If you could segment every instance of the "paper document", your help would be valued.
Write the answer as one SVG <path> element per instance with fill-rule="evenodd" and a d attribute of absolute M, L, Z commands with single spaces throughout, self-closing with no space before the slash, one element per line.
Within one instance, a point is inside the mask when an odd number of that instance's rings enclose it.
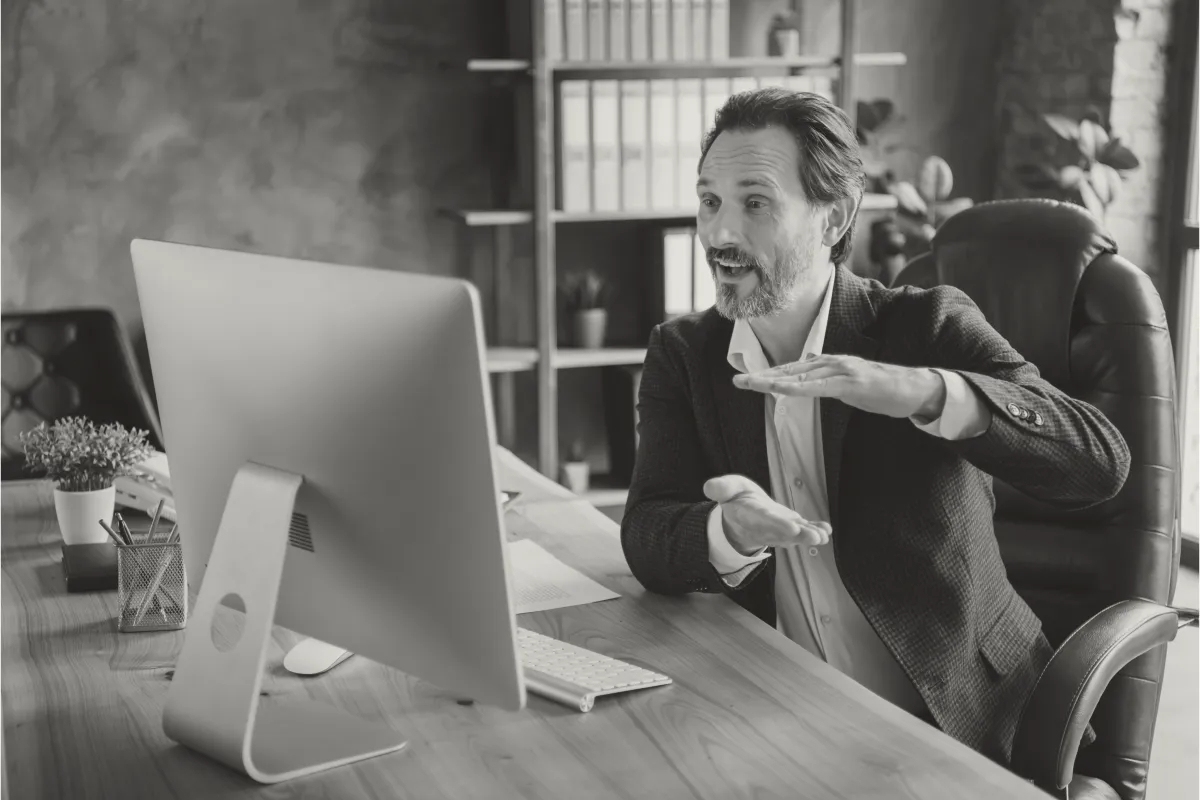
<path fill-rule="evenodd" d="M 520 614 L 586 604 L 615 598 L 620 596 L 560 561 L 532 540 L 517 540 L 509 543 L 508 548 L 514 596 L 515 613 Z"/>

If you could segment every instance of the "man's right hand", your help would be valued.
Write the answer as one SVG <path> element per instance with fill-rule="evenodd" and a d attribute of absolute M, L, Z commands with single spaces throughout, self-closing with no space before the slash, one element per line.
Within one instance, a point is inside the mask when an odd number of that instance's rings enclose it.
<path fill-rule="evenodd" d="M 784 547 L 802 545 L 822 545 L 828 543 L 832 528 L 827 522 L 809 521 L 793 510 L 775 501 L 760 487 L 747 477 L 739 475 L 727 475 L 708 480 L 703 486 L 706 497 L 720 504 L 724 531 L 729 542 L 739 553 L 749 556 L 766 547 Z"/>

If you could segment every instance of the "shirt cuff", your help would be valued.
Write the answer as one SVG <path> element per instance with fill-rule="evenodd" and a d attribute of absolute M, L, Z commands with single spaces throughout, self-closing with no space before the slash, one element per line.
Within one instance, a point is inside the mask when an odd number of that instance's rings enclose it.
<path fill-rule="evenodd" d="M 707 527 L 707 536 L 709 548 L 709 560 L 727 586 L 735 588 L 747 577 L 757 563 L 768 558 L 771 554 L 765 547 L 751 556 L 742 555 L 730 544 L 724 531 L 721 505 L 716 505 L 710 514 Z"/>
<path fill-rule="evenodd" d="M 966 380 L 956 373 L 939 369 L 932 370 L 942 378 L 946 391 L 946 398 L 942 413 L 937 419 L 922 421 L 916 417 L 909 417 L 915 426 L 926 432 L 945 439 L 954 441 L 977 437 L 987 431 L 992 421 L 991 411 Z"/>

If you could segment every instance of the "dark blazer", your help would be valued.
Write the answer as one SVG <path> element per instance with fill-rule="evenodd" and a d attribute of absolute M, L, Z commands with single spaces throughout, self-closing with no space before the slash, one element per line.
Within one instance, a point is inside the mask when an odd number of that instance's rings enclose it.
<path fill-rule="evenodd" d="M 834 556 L 847 590 L 918 690 L 942 731 L 1007 765 L 1018 715 L 1052 650 L 1035 615 L 1008 582 L 994 533 L 992 475 L 1039 499 L 1065 507 L 1086 507 L 1115 496 L 1129 472 L 1129 451 L 1119 432 L 1096 408 L 1057 391 L 992 328 L 966 294 L 951 287 L 890 289 L 837 267 L 824 351 L 902 365 L 937 367 L 957 372 L 979 393 L 993 414 L 988 431 L 969 440 L 947 441 L 921 431 L 908 420 L 865 413 L 835 400 L 821 399 L 820 412 Z M 707 478 L 742 473 L 770 492 L 763 395 L 734 387 L 727 355 L 733 324 L 711 309 L 662 323 L 652 331 L 639 392 L 639 447 L 621 532 L 624 551 L 633 574 L 650 591 L 668 594 L 723 591 L 765 621 L 774 625 L 774 557 L 764 560 L 737 589 L 728 589 L 709 562 L 706 527 L 713 505 L 701 491 Z"/>

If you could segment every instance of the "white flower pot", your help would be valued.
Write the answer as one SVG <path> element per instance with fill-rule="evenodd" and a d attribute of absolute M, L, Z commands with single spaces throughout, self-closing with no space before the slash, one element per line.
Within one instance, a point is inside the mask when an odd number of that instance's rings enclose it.
<path fill-rule="evenodd" d="M 585 462 L 566 462 L 561 467 L 562 484 L 574 494 L 584 494 L 589 488 L 589 464 Z"/>
<path fill-rule="evenodd" d="M 606 309 L 602 308 L 580 310 L 576 312 L 573 319 L 575 345 L 580 348 L 597 349 L 603 347 L 605 337 L 607 317 Z"/>
<path fill-rule="evenodd" d="M 115 487 L 111 486 L 101 490 L 78 492 L 54 490 L 54 500 L 57 517 L 64 543 L 70 545 L 100 543 L 110 541 L 109 537 L 99 523 L 101 519 L 108 523 L 113 519 L 115 507 Z"/>

